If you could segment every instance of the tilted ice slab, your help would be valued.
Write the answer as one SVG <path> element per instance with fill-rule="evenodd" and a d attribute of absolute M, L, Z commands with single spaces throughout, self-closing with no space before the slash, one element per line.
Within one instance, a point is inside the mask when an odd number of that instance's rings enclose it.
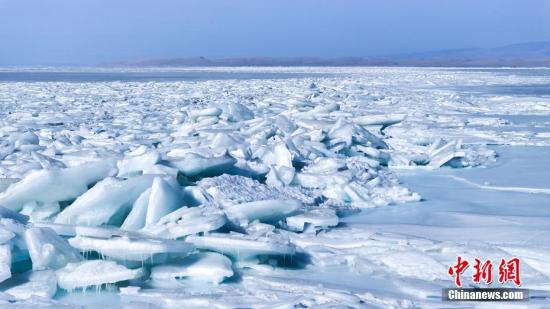
<path fill-rule="evenodd" d="M 135 230 L 139 230 L 145 226 L 150 198 L 151 200 L 151 187 L 140 194 L 138 198 L 134 202 L 128 215 L 120 227 L 123 230 L 129 230 L 127 231 Z"/>
<path fill-rule="evenodd" d="M 25 204 L 20 212 L 20 213 L 25 215 L 29 217 L 29 221 L 34 222 L 40 222 L 51 221 L 53 217 L 59 213 L 61 208 L 59 202 L 51 203 L 44 203 L 33 201 Z"/>
<path fill-rule="evenodd" d="M 148 226 L 157 223 L 160 218 L 176 210 L 182 206 L 183 200 L 181 191 L 175 188 L 161 178 L 159 177 L 155 177 L 151 189 L 145 219 L 145 226 Z"/>
<path fill-rule="evenodd" d="M 427 164 L 432 167 L 440 167 L 445 164 L 455 159 L 459 159 L 465 156 L 465 153 L 460 151 L 460 142 L 456 141 L 452 141 L 448 143 L 440 146 L 441 147 L 435 148 L 440 144 L 434 144 L 432 149 L 429 154 L 430 156 L 430 162 Z"/>
<path fill-rule="evenodd" d="M 33 270 L 53 269 L 57 269 L 62 267 L 69 263 L 79 262 L 83 259 L 81 255 L 63 239 L 59 236 L 51 229 L 44 227 L 31 227 L 25 231 L 24 237 L 31 258 Z"/>
<path fill-rule="evenodd" d="M 118 177 L 124 177 L 133 176 L 141 174 L 145 170 L 149 169 L 159 162 L 161 158 L 160 154 L 156 151 L 148 151 L 150 152 L 138 153 L 132 153 L 121 160 L 117 162 L 118 172 Z M 140 149 L 135 150 L 139 151 Z"/>
<path fill-rule="evenodd" d="M 190 253 L 194 250 L 194 246 L 187 242 L 177 240 L 157 239 L 120 237 L 115 237 L 106 239 L 81 236 L 77 236 L 68 240 L 71 245 L 83 252 L 95 251 L 103 256 L 120 261 L 135 261 L 144 262 L 150 260 L 154 261 L 154 257 L 158 255 L 176 255 L 182 257 Z"/>
<path fill-rule="evenodd" d="M 160 177 L 155 177 L 151 188 L 143 192 L 135 201 L 130 212 L 120 227 L 125 230 L 136 230 L 156 224 L 162 217 L 178 209 L 183 205 L 184 201 L 182 192 L 177 185 L 173 185 L 164 180 Z"/>
<path fill-rule="evenodd" d="M 139 196 L 144 191 L 153 184 L 154 176 L 149 175 L 145 175 L 125 180 L 121 180 L 113 178 L 107 178 L 98 183 L 91 189 L 77 199 L 60 213 L 55 220 L 55 223 L 66 224 L 74 224 L 96 226 L 108 223 L 118 213 L 123 212 L 127 212 L 132 204 Z"/>
<path fill-rule="evenodd" d="M 55 168 L 44 170 L 38 170 L 30 172 L 24 179 L 12 185 L 4 192 L 0 194 L 0 205 L 17 211 L 21 209 L 25 203 L 35 201 L 46 203 L 51 203 L 71 200 L 79 196 L 88 190 L 88 186 L 110 175 L 115 171 L 112 162 L 105 160 L 100 162 L 85 164 L 77 167 L 67 168 Z"/>
<path fill-rule="evenodd" d="M 254 112 L 250 109 L 244 105 L 239 103 L 230 102 L 226 105 L 222 106 L 223 112 L 222 116 L 226 118 L 230 121 L 236 121 L 236 122 L 240 121 L 249 120 L 254 118 Z"/>
<path fill-rule="evenodd" d="M 195 281 L 202 281 L 211 282 L 217 284 L 221 283 L 224 279 L 233 276 L 232 263 L 230 259 L 223 255 L 211 252 L 205 252 L 203 253 L 193 254 L 178 262 L 163 265 L 159 265 L 152 267 L 150 276 L 153 280 L 162 281 L 166 280 L 171 281 L 184 278 Z"/>
<path fill-rule="evenodd" d="M 97 260 L 90 260 L 77 263 L 71 263 L 63 268 L 56 271 L 58 286 L 63 289 L 70 291 L 80 288 L 85 289 L 94 286 L 100 286 L 104 284 L 108 284 L 140 278 L 143 274 L 143 269 L 129 269 L 113 261 Z"/>
<path fill-rule="evenodd" d="M 12 274 L 11 271 L 12 258 L 10 245 L 6 244 L 2 244 L 4 245 L 0 245 L 0 282 L 2 282 L 10 278 Z"/>
<path fill-rule="evenodd" d="M 185 176 L 192 177 L 200 175 L 211 176 L 216 175 L 220 175 L 229 170 L 236 162 L 234 158 L 226 155 L 217 157 L 206 157 L 193 153 L 188 153 L 185 157 L 178 159 L 171 159 L 170 164 L 174 167 L 178 168 Z"/>
<path fill-rule="evenodd" d="M 4 234 L 1 241 L 0 250 L 0 281 L 6 281 L 6 292 L 20 299 L 24 299 L 36 296 L 49 298 L 54 296 L 57 290 L 57 284 L 53 270 L 65 267 L 68 263 L 79 262 L 83 260 L 82 256 L 52 229 L 45 227 L 37 227 L 28 222 L 26 217 L 13 212 L 5 208 L 0 208 L 0 235 Z M 22 268 L 24 270 L 32 264 L 32 270 L 24 274 L 20 274 Z M 16 267 L 14 278 L 12 278 L 12 267 Z M 24 265 L 17 268 L 18 263 Z"/>
<path fill-rule="evenodd" d="M 203 233 L 213 231 L 218 229 L 225 225 L 227 221 L 225 214 L 222 211 L 211 206 L 205 205 L 207 206 L 193 207 L 183 207 L 161 218 L 157 223 L 148 226 L 141 230 L 141 232 L 161 238 L 174 239 L 181 238 L 190 235 L 195 235 L 199 233 Z"/>

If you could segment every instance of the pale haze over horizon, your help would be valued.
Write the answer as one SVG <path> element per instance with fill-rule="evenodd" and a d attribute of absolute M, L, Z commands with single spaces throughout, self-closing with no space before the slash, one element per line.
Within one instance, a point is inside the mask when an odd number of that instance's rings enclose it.
<path fill-rule="evenodd" d="M 354 56 L 372 56 L 438 50 L 479 47 L 483 48 L 525 42 L 550 40 L 550 1 L 538 0 L 479 0 L 363 1 L 344 0 L 340 1 L 313 0 L 295 1 L 286 0 L 272 1 L 219 0 L 189 1 L 164 0 L 154 1 L 130 0 L 54 0 L 50 1 L 32 0 L 0 0 L 0 65 L 88 65 L 121 61 L 202 56 L 210 58 L 247 57 L 292 57 L 305 56 L 327 58 Z"/>

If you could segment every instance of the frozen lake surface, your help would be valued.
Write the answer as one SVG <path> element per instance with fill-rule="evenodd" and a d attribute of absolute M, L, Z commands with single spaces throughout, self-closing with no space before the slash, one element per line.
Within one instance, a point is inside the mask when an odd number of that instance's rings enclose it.
<path fill-rule="evenodd" d="M 334 68 L 231 68 L 153 69 L 0 70 L 0 207 L 0 303 L 32 307 L 146 307 L 285 308 L 345 305 L 354 308 L 455 308 L 457 303 L 441 302 L 441 289 L 455 286 L 447 271 L 459 255 L 469 260 L 521 258 L 522 287 L 530 289 L 531 299 L 517 306 L 545 307 L 550 298 L 550 69 Z M 463 275 L 464 286 L 473 287 L 472 266 Z M 492 303 L 460 303 L 465 307 L 494 307 Z"/>
<path fill-rule="evenodd" d="M 50 70 L 46 69 L 17 71 L 17 70 L 0 70 L 0 82 L 72 82 L 76 83 L 89 82 L 158 82 L 181 81 L 194 81 L 217 80 L 236 79 L 240 80 L 247 79 L 274 79 L 297 78 L 333 75 L 330 73 L 324 73 L 276 72 L 254 71 L 208 71 L 203 69 L 169 70 L 160 69 L 124 70 L 116 70 L 112 69 L 108 70 L 83 70 L 67 69 L 63 70 L 55 69 Z"/>

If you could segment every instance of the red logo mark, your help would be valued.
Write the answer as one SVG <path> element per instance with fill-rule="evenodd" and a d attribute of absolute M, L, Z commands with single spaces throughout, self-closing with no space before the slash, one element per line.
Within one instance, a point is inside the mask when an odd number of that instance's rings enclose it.
<path fill-rule="evenodd" d="M 468 268 L 469 264 L 468 260 L 463 260 L 461 256 L 458 256 L 457 261 L 457 263 L 453 266 L 449 267 L 448 272 L 448 274 L 455 277 L 455 284 L 459 287 L 463 286 L 462 285 L 461 279 L 460 277 L 463 272 Z"/>
<path fill-rule="evenodd" d="M 498 281 L 500 284 L 504 284 L 508 282 L 512 282 L 517 286 L 521 286 L 520 271 L 520 258 L 515 257 L 507 261 L 505 259 L 501 259 L 498 269 L 498 275 L 499 273 Z M 479 284 L 479 283 L 483 282 L 488 285 L 492 283 L 493 279 L 493 265 L 490 259 L 483 261 L 479 258 L 475 258 L 475 264 L 473 265 L 474 271 L 472 278 L 473 283 Z M 456 263 L 448 268 L 448 274 L 454 277 L 454 280 L 457 287 L 462 287 L 462 283 L 461 276 L 470 264 L 468 261 L 460 256 L 458 256 Z"/>
<path fill-rule="evenodd" d="M 515 282 L 516 286 L 521 286 L 520 271 L 520 258 L 513 258 L 508 261 L 501 259 L 499 267 L 499 282 L 503 284 L 509 281 Z"/>
<path fill-rule="evenodd" d="M 493 266 L 491 260 L 487 259 L 483 264 L 481 264 L 481 260 L 477 258 L 475 258 L 475 263 L 474 268 L 475 272 L 473 276 L 473 282 L 475 283 L 479 283 L 483 280 L 486 284 L 490 284 L 492 281 L 492 276 Z"/>

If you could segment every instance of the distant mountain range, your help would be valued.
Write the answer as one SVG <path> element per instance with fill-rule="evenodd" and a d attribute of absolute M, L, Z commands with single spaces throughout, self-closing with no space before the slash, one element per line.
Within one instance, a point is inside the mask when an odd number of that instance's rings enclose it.
<path fill-rule="evenodd" d="M 186 58 L 157 59 L 129 62 L 119 62 L 111 65 L 136 67 L 151 66 L 189 67 L 198 66 L 424 66 L 447 67 L 550 67 L 550 41 L 523 43 L 491 48 L 476 48 L 435 51 L 372 57 L 347 57 L 330 59 L 310 57 L 276 58 L 272 57 L 257 57 L 208 59 L 204 57 Z"/>

